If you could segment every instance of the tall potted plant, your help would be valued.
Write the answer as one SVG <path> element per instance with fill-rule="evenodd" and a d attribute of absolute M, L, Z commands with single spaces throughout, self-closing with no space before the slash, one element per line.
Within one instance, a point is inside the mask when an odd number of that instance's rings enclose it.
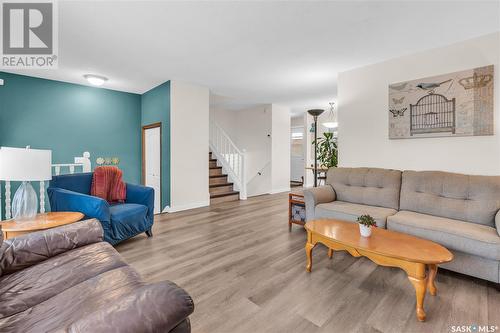
<path fill-rule="evenodd" d="M 338 149 L 336 141 L 332 133 L 328 132 L 324 132 L 322 137 L 317 139 L 317 151 L 318 159 L 321 165 L 328 168 L 337 167 L 338 159 Z M 316 143 L 316 139 L 312 143 L 314 146 Z"/>

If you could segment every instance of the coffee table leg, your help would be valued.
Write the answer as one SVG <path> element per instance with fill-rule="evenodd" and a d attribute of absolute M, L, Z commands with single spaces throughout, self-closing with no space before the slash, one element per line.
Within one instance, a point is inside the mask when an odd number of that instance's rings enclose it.
<path fill-rule="evenodd" d="M 314 244 L 307 242 L 305 246 L 307 261 L 306 271 L 309 272 L 311 272 L 312 268 L 312 251 L 314 247 Z"/>
<path fill-rule="evenodd" d="M 437 274 L 438 266 L 435 264 L 429 264 L 428 266 L 429 270 L 428 277 L 428 284 L 427 288 L 428 288 L 430 294 L 434 296 L 437 294 L 437 289 L 435 285 L 435 279 Z"/>
<path fill-rule="evenodd" d="M 328 251 L 328 256 L 331 260 L 333 256 L 333 249 L 329 248 Z"/>
<path fill-rule="evenodd" d="M 408 278 L 414 287 L 416 292 L 416 313 L 418 321 L 425 321 L 426 315 L 423 306 L 426 292 L 427 284 L 427 279 L 425 275 L 425 264 L 418 264 L 415 276 L 408 275 Z"/>

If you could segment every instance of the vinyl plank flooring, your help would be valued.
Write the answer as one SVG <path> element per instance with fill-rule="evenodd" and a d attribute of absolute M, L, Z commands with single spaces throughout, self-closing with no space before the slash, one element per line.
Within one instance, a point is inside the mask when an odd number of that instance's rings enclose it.
<path fill-rule="evenodd" d="M 366 258 L 354 258 L 346 252 L 335 252 L 333 259 L 328 259 L 326 247 L 319 245 L 313 250 L 313 272 L 305 272 L 305 245 L 306 234 L 301 227 L 293 226 L 292 232 L 288 232 L 287 193 L 255 197 L 242 201 L 226 202 L 194 210 L 156 216 L 152 239 L 142 234 L 118 245 L 117 249 L 128 262 L 139 271 L 146 281 L 172 280 L 189 292 L 195 301 L 195 311 L 191 318 L 193 333 L 199 333 L 324 332 L 398 333 L 403 332 L 449 332 L 451 325 L 500 325 L 500 293 L 490 283 L 451 272 L 440 270 L 437 278 L 438 296 L 426 295 L 427 322 L 421 323 L 416 320 L 414 291 L 404 272 L 398 269 L 378 266 Z"/>

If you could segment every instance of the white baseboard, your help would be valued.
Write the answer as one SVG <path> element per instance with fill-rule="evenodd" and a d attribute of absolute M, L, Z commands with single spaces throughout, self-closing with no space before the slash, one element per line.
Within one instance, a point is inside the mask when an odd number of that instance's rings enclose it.
<path fill-rule="evenodd" d="M 286 188 L 275 189 L 271 190 L 270 194 L 275 194 L 285 192 L 290 192 L 290 187 L 284 187 Z"/>
<path fill-rule="evenodd" d="M 249 194 L 247 192 L 247 196 L 248 198 L 258 196 L 270 194 L 270 192 L 264 191 L 260 191 L 262 192 L 258 192 Z"/>
<path fill-rule="evenodd" d="M 209 200 L 201 202 L 185 204 L 183 205 L 177 205 L 172 207 L 168 206 L 164 209 L 162 213 L 170 213 L 187 210 L 192 209 L 209 206 L 210 205 L 210 201 Z"/>

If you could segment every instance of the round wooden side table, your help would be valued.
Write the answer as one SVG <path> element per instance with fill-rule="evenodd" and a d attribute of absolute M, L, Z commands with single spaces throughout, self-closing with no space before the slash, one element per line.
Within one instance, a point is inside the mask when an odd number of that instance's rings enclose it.
<path fill-rule="evenodd" d="M 84 216 L 84 214 L 77 212 L 50 212 L 48 213 L 38 214 L 32 219 L 14 220 L 8 220 L 0 223 L 1 230 L 4 236 L 4 240 L 26 234 L 73 223 L 81 220 Z"/>

